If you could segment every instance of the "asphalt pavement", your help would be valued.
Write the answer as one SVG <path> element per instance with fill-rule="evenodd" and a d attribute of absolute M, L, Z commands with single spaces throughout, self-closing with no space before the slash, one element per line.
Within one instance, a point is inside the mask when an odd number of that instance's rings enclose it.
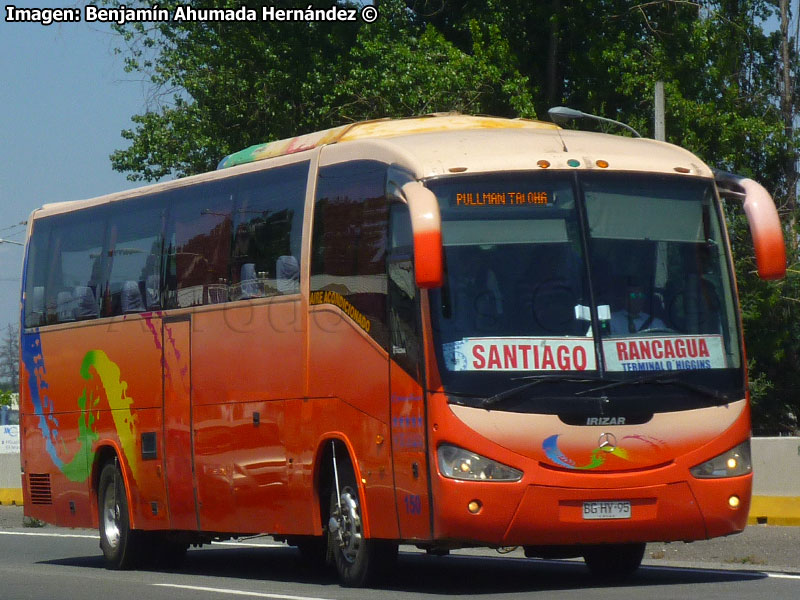
<path fill-rule="evenodd" d="M 727 569 L 747 569 L 791 573 L 800 573 L 800 527 L 754 525 L 746 528 L 744 532 L 727 537 L 689 543 L 677 542 L 648 544 L 643 564 L 656 566 L 695 567 Z M 23 515 L 23 507 L 0 505 L 0 529 L 30 528 L 32 532 L 37 530 Z M 486 550 L 464 550 L 465 554 L 485 554 Z M 511 555 L 521 555 L 522 551 L 518 548 Z M 52 527 L 46 524 L 40 531 Z"/>

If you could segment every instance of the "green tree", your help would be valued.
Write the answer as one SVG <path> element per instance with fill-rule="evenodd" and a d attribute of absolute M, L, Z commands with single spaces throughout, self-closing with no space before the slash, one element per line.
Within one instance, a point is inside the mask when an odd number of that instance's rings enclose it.
<path fill-rule="evenodd" d="M 183 176 L 213 169 L 224 155 L 256 143 L 284 138 L 353 121 L 386 116 L 408 116 L 443 110 L 458 110 L 534 116 L 534 110 L 526 79 L 520 75 L 498 30 L 476 31 L 469 53 L 458 49 L 434 29 L 420 23 L 398 0 L 380 3 L 381 17 L 376 24 L 283 22 L 221 23 L 195 22 L 163 23 L 152 26 L 134 22 L 118 28 L 127 43 L 126 62 L 127 71 L 145 73 L 166 102 L 163 106 L 132 118 L 135 127 L 122 133 L 130 146 L 111 155 L 113 168 L 128 173 L 129 179 L 156 180 L 169 175 Z M 189 2 L 196 8 L 236 6 L 236 2 Z M 278 6 L 297 7 L 295 2 L 275 2 Z M 173 8 L 175 3 L 163 3 L 162 7 Z"/>

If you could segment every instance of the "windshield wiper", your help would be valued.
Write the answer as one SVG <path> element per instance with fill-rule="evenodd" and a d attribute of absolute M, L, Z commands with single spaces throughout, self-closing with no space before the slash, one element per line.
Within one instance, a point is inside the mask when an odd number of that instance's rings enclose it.
<path fill-rule="evenodd" d="M 488 407 L 503 401 L 544 382 L 566 382 L 579 383 L 602 382 L 608 382 L 608 379 L 598 378 L 585 378 L 548 374 L 546 375 L 535 375 L 517 378 L 516 380 L 529 380 L 525 383 L 520 385 L 486 398 L 482 400 L 481 407 Z M 610 380 L 615 382 L 617 380 Z"/>
<path fill-rule="evenodd" d="M 714 399 L 719 403 L 729 403 L 731 398 L 714 389 L 701 385 L 681 380 L 672 376 L 658 375 L 650 375 L 634 379 L 613 381 L 604 385 L 589 389 L 580 391 L 575 393 L 576 396 L 602 391 L 621 386 L 647 384 L 674 385 Z"/>

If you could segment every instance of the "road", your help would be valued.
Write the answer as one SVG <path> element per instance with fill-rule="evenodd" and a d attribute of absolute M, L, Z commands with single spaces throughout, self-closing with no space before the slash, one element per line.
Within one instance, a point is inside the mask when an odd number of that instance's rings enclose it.
<path fill-rule="evenodd" d="M 544 561 L 523 559 L 517 551 L 504 557 L 490 551 L 471 551 L 444 557 L 429 557 L 409 550 L 402 553 L 396 570 L 385 589 L 378 590 L 354 590 L 339 587 L 332 573 L 316 571 L 302 563 L 293 549 L 262 539 L 207 547 L 189 551 L 185 565 L 174 572 L 148 571 L 116 572 L 104 570 L 95 531 L 53 528 L 25 528 L 0 520 L 0 600 L 82 600 L 87 597 L 120 600 L 205 600 L 252 597 L 291 600 L 363 600 L 438 598 L 452 596 L 485 600 L 533 598 L 629 599 L 644 600 L 670 598 L 746 598 L 795 599 L 800 597 L 800 528 L 754 527 L 749 539 L 737 536 L 725 540 L 690 544 L 650 544 L 645 564 L 626 585 L 604 585 L 593 580 L 581 561 Z"/>

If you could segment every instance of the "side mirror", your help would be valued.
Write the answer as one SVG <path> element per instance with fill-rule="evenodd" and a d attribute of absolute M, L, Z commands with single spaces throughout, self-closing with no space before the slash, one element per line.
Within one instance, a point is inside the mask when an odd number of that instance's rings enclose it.
<path fill-rule="evenodd" d="M 736 199 L 742 201 L 751 232 L 759 277 L 766 280 L 784 278 L 786 271 L 786 257 L 783 232 L 775 205 L 770 195 L 764 187 L 751 179 L 723 171 L 713 170 L 720 196 L 726 199 Z"/>
<path fill-rule="evenodd" d="M 443 283 L 443 254 L 441 224 L 441 217 L 437 200 L 434 194 L 417 181 L 406 182 L 402 187 L 402 192 L 408 204 L 414 240 L 414 257 L 416 280 L 417 285 L 421 288 L 434 288 L 441 287 Z"/>

